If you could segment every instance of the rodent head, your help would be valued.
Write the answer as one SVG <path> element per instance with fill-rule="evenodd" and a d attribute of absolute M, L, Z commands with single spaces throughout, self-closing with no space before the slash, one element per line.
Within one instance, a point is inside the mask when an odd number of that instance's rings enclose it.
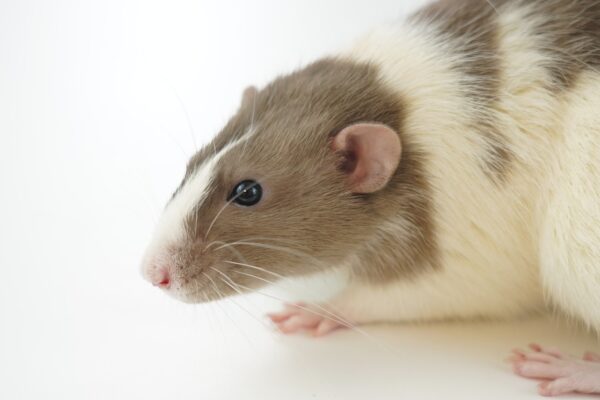
<path fill-rule="evenodd" d="M 240 109 L 217 136 L 190 160 L 185 177 L 165 209 L 143 263 L 143 273 L 147 279 L 183 301 L 200 302 L 257 288 L 282 277 L 305 275 L 338 265 L 366 241 L 380 222 L 374 197 L 382 195 L 396 171 L 401 157 L 399 130 L 401 106 L 395 96 L 384 89 L 373 66 L 335 59 L 325 59 L 289 75 L 277 79 L 260 91 L 250 88 L 245 91 Z"/>

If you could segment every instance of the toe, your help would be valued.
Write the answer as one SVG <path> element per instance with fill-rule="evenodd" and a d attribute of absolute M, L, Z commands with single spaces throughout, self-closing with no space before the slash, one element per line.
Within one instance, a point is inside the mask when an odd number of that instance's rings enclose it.
<path fill-rule="evenodd" d="M 536 343 L 529 344 L 529 348 L 535 352 L 540 353 L 542 353 L 553 356 L 557 358 L 563 358 L 563 355 L 561 351 L 556 348 L 552 347 L 545 347 L 540 345 Z"/>
<path fill-rule="evenodd" d="M 564 374 L 562 367 L 544 362 L 533 361 L 529 361 L 518 361 L 513 363 L 513 368 L 515 373 L 526 378 L 543 379 L 555 379 L 563 376 Z"/>
<path fill-rule="evenodd" d="M 287 334 L 297 332 L 306 329 L 310 329 L 316 327 L 319 321 L 318 319 L 314 318 L 310 318 L 310 316 L 302 315 L 294 315 L 285 321 L 279 324 L 278 325 L 279 330 L 283 333 Z"/>
<path fill-rule="evenodd" d="M 594 353 L 589 351 L 584 354 L 583 359 L 587 361 L 596 362 L 600 362 L 600 354 Z"/>
<path fill-rule="evenodd" d="M 508 360 L 512 362 L 523 361 L 534 361 L 546 363 L 557 362 L 559 359 L 553 356 L 544 353 L 532 352 L 527 352 L 520 349 L 513 349 L 511 354 L 508 359 Z"/>
<path fill-rule="evenodd" d="M 350 323 L 346 323 L 343 319 L 330 312 L 324 307 L 317 305 L 308 305 L 299 301 L 298 303 L 286 303 L 283 311 L 281 312 L 267 314 L 268 318 L 273 322 L 281 333 L 288 334 L 303 331 L 309 331 L 314 336 L 322 336 L 338 328 L 350 326 Z"/>
<path fill-rule="evenodd" d="M 267 316 L 272 322 L 277 323 L 281 323 L 300 313 L 300 309 L 286 309 L 282 311 L 274 313 L 268 313 Z"/>
<path fill-rule="evenodd" d="M 267 316 L 273 323 L 279 324 L 289 319 L 293 316 L 300 314 L 306 308 L 306 304 L 302 302 L 295 303 L 285 303 L 282 311 L 272 313 L 268 313 Z"/>
<path fill-rule="evenodd" d="M 316 328 L 313 332 L 313 336 L 318 337 L 324 336 L 325 335 L 335 330 L 341 326 L 342 326 L 339 322 L 329 319 L 324 319 L 318 324 Z"/>
<path fill-rule="evenodd" d="M 290 318 L 292 314 L 281 312 L 283 313 L 268 313 L 267 316 L 273 323 L 280 323 L 285 321 Z"/>
<path fill-rule="evenodd" d="M 552 396 L 551 392 L 549 388 L 549 384 L 553 381 L 543 381 L 545 382 L 541 382 L 538 386 L 538 393 L 543 396 Z"/>
<path fill-rule="evenodd" d="M 557 396 L 569 393 L 573 393 L 577 390 L 574 379 L 571 377 L 564 377 L 551 381 L 543 383 L 539 385 L 539 393 L 544 396 Z"/>
<path fill-rule="evenodd" d="M 526 360 L 531 361 L 539 362 L 548 364 L 551 363 L 559 361 L 560 359 L 552 355 L 544 353 L 539 353 L 533 352 L 531 353 L 526 353 L 524 356 Z"/>

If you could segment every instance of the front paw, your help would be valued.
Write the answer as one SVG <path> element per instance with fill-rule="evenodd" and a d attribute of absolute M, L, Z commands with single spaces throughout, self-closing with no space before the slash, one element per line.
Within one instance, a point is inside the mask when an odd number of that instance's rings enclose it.
<path fill-rule="evenodd" d="M 299 303 L 286 304 L 283 310 L 279 312 L 266 314 L 275 325 L 279 331 L 285 334 L 297 333 L 302 331 L 307 332 L 315 337 L 323 336 L 339 328 L 347 328 L 352 327 L 350 323 L 341 317 L 330 311 L 325 307 L 317 305 L 309 305 L 300 301 Z"/>

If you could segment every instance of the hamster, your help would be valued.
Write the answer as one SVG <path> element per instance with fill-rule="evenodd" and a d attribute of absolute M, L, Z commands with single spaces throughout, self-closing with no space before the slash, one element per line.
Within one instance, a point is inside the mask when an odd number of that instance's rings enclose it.
<path fill-rule="evenodd" d="M 349 276 L 346 286 L 322 310 L 335 310 L 336 319 L 300 303 L 270 316 L 284 333 L 307 329 L 320 336 L 343 325 L 385 321 L 413 321 L 479 317 L 506 318 L 538 311 L 550 304 L 600 332 L 600 149 L 600 2 L 593 0 L 439 0 L 401 21 L 372 31 L 347 50 L 280 77 L 259 90 L 251 86 L 244 92 L 239 109 L 217 136 L 189 160 L 185 176 L 163 213 L 143 261 L 143 276 L 169 294 L 185 302 L 202 302 L 252 290 L 282 278 L 340 271 Z M 600 391 L 600 363 L 589 358 L 580 373 L 591 378 L 539 375 L 555 379 L 539 390 L 547 395 L 573 391 Z M 527 377 L 532 364 L 555 354 L 538 346 L 532 352 L 515 354 L 515 369 Z"/>

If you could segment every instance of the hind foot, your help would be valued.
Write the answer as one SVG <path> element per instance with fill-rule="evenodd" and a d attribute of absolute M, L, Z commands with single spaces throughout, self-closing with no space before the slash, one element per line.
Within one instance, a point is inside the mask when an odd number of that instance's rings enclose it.
<path fill-rule="evenodd" d="M 267 314 L 270 319 L 282 333 L 289 334 L 304 331 L 309 333 L 313 336 L 318 337 L 325 335 L 337 329 L 350 327 L 350 323 L 328 310 L 324 307 L 316 305 L 309 305 L 305 303 L 299 302 L 298 303 L 286 304 L 283 310 L 279 312 Z"/>
<path fill-rule="evenodd" d="M 546 348 L 536 344 L 530 344 L 530 351 L 514 350 L 510 358 L 515 373 L 523 377 L 543 380 L 538 387 L 539 394 L 546 396 L 555 396 L 568 393 L 600 394 L 600 355 L 592 353 L 586 353 L 582 359 L 566 355 L 553 348 Z"/>

